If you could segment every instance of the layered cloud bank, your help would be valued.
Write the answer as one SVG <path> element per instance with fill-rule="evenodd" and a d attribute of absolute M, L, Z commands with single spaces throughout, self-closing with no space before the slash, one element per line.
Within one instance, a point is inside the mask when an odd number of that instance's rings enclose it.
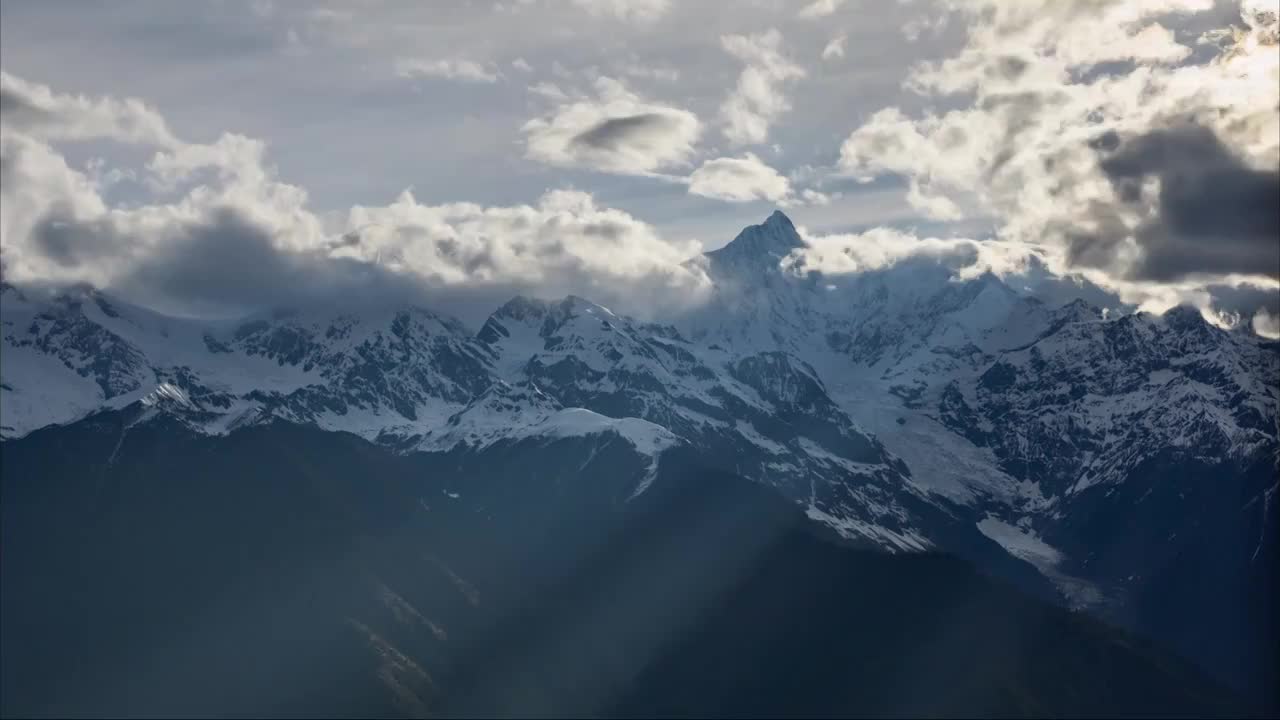
<path fill-rule="evenodd" d="M 279 177 L 267 142 L 235 133 L 190 142 L 158 109 L 138 99 L 73 94 L 0 72 L 0 267 L 7 282 L 90 283 L 173 313 L 222 314 L 297 302 L 429 301 L 471 319 L 516 293 L 587 296 L 638 315 L 661 315 L 701 303 L 710 291 L 697 240 L 667 237 L 640 218 L 570 186 L 583 177 L 653 185 L 688 202 L 822 207 L 861 187 L 902 185 L 905 199 L 937 238 L 904 225 L 805 235 L 808 245 L 785 260 L 793 270 L 838 277 L 924 255 L 945 259 L 959 273 L 1058 277 L 1154 312 L 1191 302 L 1222 326 L 1249 323 L 1262 334 L 1280 334 L 1280 17 L 1275 0 L 1142 0 L 949 0 L 910 5 L 921 13 L 901 28 L 909 40 L 963 28 L 954 53 L 912 66 L 900 103 L 832 120 L 844 128 L 826 143 L 827 160 L 803 165 L 788 158 L 787 123 L 806 114 L 798 91 L 855 61 L 861 51 L 839 24 L 812 48 L 789 42 L 783 31 L 849 20 L 848 7 L 839 2 L 813 2 L 776 19 L 777 28 L 711 35 L 705 52 L 732 64 L 699 98 L 681 90 L 698 75 L 635 63 L 609 74 L 572 70 L 533 55 L 500 61 L 480 51 L 466 57 L 396 55 L 401 84 L 466 84 L 477 93 L 518 86 L 528 112 L 493 144 L 510 147 L 511 161 L 574 176 L 506 203 L 422 203 L 410 189 L 384 204 L 315 208 L 304 188 Z M 635 23 L 643 32 L 674 23 L 678 8 L 666 2 L 578 2 L 593 23 Z M 857 225 L 837 218 L 837 205 L 823 210 L 826 226 Z M 724 227 L 712 241 L 730 238 L 739 228 Z"/>
<path fill-rule="evenodd" d="M 589 193 L 563 190 L 548 192 L 532 204 L 497 208 L 464 203 L 433 206 L 418 203 L 408 190 L 386 207 L 352 207 L 345 215 L 322 217 L 308 207 L 306 191 L 280 180 L 266 161 L 264 143 L 229 133 L 210 144 L 187 143 L 174 138 L 157 112 L 140 102 L 67 96 L 7 74 L 2 76 L 5 107 L 1 156 L 3 222 L 0 243 L 4 279 L 16 283 L 86 283 L 114 290 L 150 306 L 192 314 L 236 313 L 271 305 L 316 301 L 367 302 L 431 299 L 464 316 L 486 311 L 516 293 L 579 294 L 625 304 L 638 311 L 672 311 L 698 299 L 709 283 L 697 265 L 684 262 L 701 250 L 697 244 L 667 242 L 645 223 L 624 212 L 598 206 Z M 74 168 L 50 140 L 109 140 L 152 152 L 149 162 L 127 172 L 145 202 L 111 202 L 104 196 L 118 178 Z"/>
<path fill-rule="evenodd" d="M 1276 2 L 1244 0 L 1233 25 L 1222 27 L 1219 5 L 1210 0 L 952 0 L 944 8 L 968 25 L 967 41 L 956 56 L 915 67 L 907 83 L 913 92 L 955 110 L 913 113 L 898 107 L 883 108 L 850 134 L 840 149 L 840 171 L 853 177 L 900 176 L 908 182 L 908 201 L 927 217 L 943 221 L 992 218 L 1002 242 L 1035 246 L 1055 269 L 1082 272 L 1115 289 L 1128 300 L 1158 310 L 1178 302 L 1195 302 L 1222 322 L 1263 311 L 1259 329 L 1268 330 L 1275 314 L 1280 264 L 1280 32 Z M 1251 297 L 1253 306 L 1236 306 Z"/>

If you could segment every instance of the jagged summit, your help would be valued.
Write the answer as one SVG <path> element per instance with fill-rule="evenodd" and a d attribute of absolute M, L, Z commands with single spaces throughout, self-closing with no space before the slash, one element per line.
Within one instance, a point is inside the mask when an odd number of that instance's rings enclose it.
<path fill-rule="evenodd" d="M 529 318 L 541 319 L 549 314 L 566 314 L 580 312 L 596 312 L 608 315 L 613 315 L 612 311 L 586 298 L 571 294 L 557 300 L 545 300 L 522 295 L 517 295 L 505 303 L 493 313 L 491 317 L 522 320 Z"/>
<path fill-rule="evenodd" d="M 794 225 L 788 216 L 780 210 L 774 210 L 766 220 L 764 225 L 769 226 L 779 226 L 794 229 Z"/>
<path fill-rule="evenodd" d="M 1201 310 L 1190 304 L 1183 303 L 1170 308 L 1161 315 L 1164 322 L 1176 327 L 1185 329 L 1190 328 L 1197 328 L 1202 325 L 1207 325 Z"/>
<path fill-rule="evenodd" d="M 765 261 L 772 263 L 805 244 L 791 220 L 779 210 L 775 210 L 763 223 L 746 227 L 729 243 L 723 247 L 707 253 L 713 264 Z"/>

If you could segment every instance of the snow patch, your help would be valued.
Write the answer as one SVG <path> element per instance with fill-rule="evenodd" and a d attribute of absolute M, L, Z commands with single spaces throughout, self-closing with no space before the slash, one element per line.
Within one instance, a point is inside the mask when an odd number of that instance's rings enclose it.
<path fill-rule="evenodd" d="M 1003 547 L 1007 552 L 1035 566 L 1056 566 L 1062 559 L 1061 553 L 1038 537 L 1033 531 L 1016 526 L 994 517 L 989 516 L 975 524 L 979 531 Z"/>

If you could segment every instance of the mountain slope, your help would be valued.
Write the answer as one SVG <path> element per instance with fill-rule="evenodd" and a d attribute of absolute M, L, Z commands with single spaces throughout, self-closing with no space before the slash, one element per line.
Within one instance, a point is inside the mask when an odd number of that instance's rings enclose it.
<path fill-rule="evenodd" d="M 7 716 L 218 714 L 362 716 L 599 714 L 801 714 L 1024 713 L 1114 716 L 1152 712 L 1199 716 L 1234 712 L 1231 699 L 1192 670 L 1102 626 L 996 585 L 957 560 L 935 555 L 888 555 L 851 549 L 759 484 L 701 468 L 689 448 L 668 449 L 651 488 L 630 500 L 646 460 L 616 436 L 502 443 L 485 453 L 398 454 L 353 436 L 274 421 L 221 436 L 202 435 L 163 415 L 137 425 L 119 441 L 129 413 L 115 412 L 7 442 L 0 460 L 4 602 L 0 609 L 0 701 Z M 935 627 L 958 629 L 950 639 Z"/>
<path fill-rule="evenodd" d="M 1277 631 L 1274 619 L 1277 513 L 1280 509 L 1280 346 L 1244 331 L 1218 330 L 1190 308 L 1176 308 L 1162 316 L 1101 310 L 1080 298 L 1056 307 L 1037 298 L 1032 278 L 965 274 L 947 257 L 918 256 L 884 268 L 835 277 L 793 273 L 795 253 L 710 255 L 712 275 L 728 276 L 707 308 L 689 318 L 685 332 L 701 343 L 788 352 L 815 368 L 833 402 L 907 465 L 910 481 L 932 499 L 945 498 L 953 511 L 1056 585 L 1065 602 L 1149 633 L 1276 705 Z M 783 223 L 773 219 L 752 231 L 772 248 L 798 247 Z"/>

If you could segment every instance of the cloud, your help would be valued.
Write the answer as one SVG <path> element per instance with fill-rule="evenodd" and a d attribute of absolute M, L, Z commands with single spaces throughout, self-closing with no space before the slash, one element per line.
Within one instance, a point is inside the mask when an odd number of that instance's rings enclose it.
<path fill-rule="evenodd" d="M 245 310 L 262 299 L 293 297 L 326 285 L 328 265 L 302 277 L 326 249 L 328 242 L 319 219 L 305 207 L 306 192 L 277 180 L 271 170 L 260 165 L 262 143 L 228 134 L 212 145 L 180 144 L 171 152 L 157 153 L 150 163 L 136 172 L 154 187 L 183 191 L 176 199 L 125 205 L 108 203 L 93 177 L 70 166 L 62 155 L 51 146 L 23 133 L 9 132 L 0 139 L 0 202 L 4 209 L 0 238 L 5 279 L 11 282 L 53 284 L 87 283 L 102 288 L 111 288 L 154 307 L 176 311 Z M 100 161 L 91 166 L 95 175 L 102 175 Z"/>
<path fill-rule="evenodd" d="M 668 12 L 670 5 L 670 0 L 571 0 L 575 5 L 587 11 L 593 16 L 609 16 L 619 20 L 649 23 L 656 21 Z"/>
<path fill-rule="evenodd" d="M 523 57 L 518 57 L 511 61 L 511 66 L 518 71 L 526 73 L 534 71 L 532 67 Z"/>
<path fill-rule="evenodd" d="M 59 280 L 74 248 L 60 247 L 55 239 L 46 261 L 35 230 L 55 216 L 72 222 L 87 221 L 106 215 L 107 207 L 97 193 L 95 184 L 84 174 L 70 168 L 62 156 L 45 143 L 22 133 L 10 131 L 0 134 L 0 261 L 6 279 L 31 277 Z"/>
<path fill-rule="evenodd" d="M 1257 334 L 1266 337 L 1273 339 L 1280 338 L 1280 314 L 1270 312 L 1265 309 L 1259 309 L 1254 315 L 1251 322 L 1252 327 Z"/>
<path fill-rule="evenodd" d="M 165 147 L 172 146 L 177 143 L 160 113 L 137 99 L 90 98 L 86 96 L 57 93 L 47 86 L 27 81 L 0 70 L 0 121 L 5 129 L 21 132 L 48 141 L 68 141 L 106 139 Z"/>
<path fill-rule="evenodd" d="M 789 178 L 782 175 L 754 154 L 747 151 L 742 157 L 720 157 L 702 163 L 687 179 L 689 193 L 735 203 L 758 201 L 768 201 L 783 207 L 816 206 L 829 204 L 833 197 L 808 187 L 797 192 Z"/>
<path fill-rule="evenodd" d="M 265 142 L 234 133 L 227 133 L 211 144 L 179 144 L 171 150 L 156 153 L 147 164 L 152 187 L 169 190 L 175 189 L 181 184 L 197 177 L 202 171 L 210 170 L 227 182 L 239 181 L 251 186 L 258 186 L 268 182 L 270 170 L 264 166 Z"/>
<path fill-rule="evenodd" d="M 569 95 L 557 85 L 550 82 L 543 81 L 527 86 L 528 92 L 556 102 L 565 102 L 569 100 Z"/>
<path fill-rule="evenodd" d="M 393 203 L 381 208 L 354 207 L 347 222 L 356 241 L 345 251 L 367 259 L 375 257 L 389 267 L 416 273 L 430 286 L 491 290 L 495 298 L 522 292 L 554 297 L 573 293 L 636 310 L 660 308 L 670 310 L 701 299 L 710 286 L 700 268 L 684 263 L 701 249 L 695 242 L 674 243 L 661 238 L 651 227 L 622 211 L 599 207 L 590 194 L 559 189 L 546 194 L 534 205 L 487 207 L 466 203 L 433 206 L 420 204 L 407 192 Z"/>
<path fill-rule="evenodd" d="M 763 162 L 751 152 L 740 158 L 723 157 L 705 162 L 689 176 L 689 192 L 696 195 L 733 202 L 749 202 L 755 200 L 783 201 L 791 195 L 791 187 L 788 179 Z"/>
<path fill-rule="evenodd" d="M 1207 302 L 1219 325 L 1252 327 L 1257 334 L 1272 338 L 1280 337 L 1280 284 L 1266 285 L 1245 280 L 1230 284 L 1209 285 L 1203 292 L 1208 298 Z"/>
<path fill-rule="evenodd" d="M 1123 279 L 1093 268 L 1069 266 L 1059 247 L 1013 240 L 930 237 L 895 228 L 879 227 L 856 233 L 815 234 L 799 229 L 806 245 L 793 251 L 783 262 L 785 268 L 797 275 L 817 274 L 838 287 L 841 279 L 889 269 L 904 263 L 914 267 L 943 267 L 954 278 L 971 279 L 990 273 L 1003 279 L 1012 289 L 1032 295 L 1054 306 L 1080 298 L 1097 306 L 1123 312 L 1138 310 L 1159 314 L 1182 304 L 1196 307 L 1207 321 L 1224 328 L 1247 327 L 1267 337 L 1276 337 L 1274 319 L 1280 316 L 1280 282 L 1257 277 L 1231 276 L 1210 284 L 1190 280 L 1171 282 Z"/>
<path fill-rule="evenodd" d="M 1020 274 L 1047 264 L 1043 251 L 1035 246 L 1024 243 L 1004 241 L 981 241 L 964 238 L 919 237 L 910 232 L 893 228 L 879 227 L 858 233 L 814 234 L 801 230 L 806 246 L 792 252 L 784 263 L 795 273 L 817 272 L 829 276 L 847 275 L 883 269 L 914 258 L 946 259 L 949 265 L 962 277 L 974 277 L 989 272 L 999 275 Z"/>
<path fill-rule="evenodd" d="M 926 31 L 935 36 L 946 26 L 948 15 L 942 12 L 929 16 L 917 16 L 907 21 L 900 29 L 905 39 L 911 43 L 917 42 Z"/>
<path fill-rule="evenodd" d="M 554 166 L 583 168 L 618 174 L 649 175 L 665 168 L 686 165 L 702 127 L 693 113 L 643 100 L 616 80 L 602 77 L 596 83 L 598 97 L 581 99 L 558 106 L 550 115 L 529 121 L 521 128 L 526 137 L 527 155 L 531 158 Z"/>
<path fill-rule="evenodd" d="M 833 199 L 839 199 L 843 195 L 840 193 L 825 193 L 815 190 L 806 188 L 801 190 L 799 194 L 788 201 L 783 202 L 784 206 L 822 206 L 829 205 Z"/>
<path fill-rule="evenodd" d="M 401 58 L 395 62 L 395 70 L 397 75 L 404 78 L 415 78 L 430 77 L 474 83 L 496 83 L 501 77 L 496 71 L 474 61 L 462 59 L 449 59 L 429 60 L 409 58 Z"/>
<path fill-rule="evenodd" d="M 1128 273 L 1134 277 L 1159 281 L 1176 280 L 1195 274 L 1247 274 L 1280 276 L 1280 168 L 1253 169 L 1236 157 L 1213 132 L 1197 124 L 1156 129 L 1121 142 L 1114 151 L 1105 152 L 1100 164 L 1122 202 L 1132 205 L 1144 219 L 1133 232 L 1142 253 Z M 1087 242 L 1090 253 L 1097 253 L 1096 243 L 1108 240 L 1094 237 Z M 1149 193 L 1143 185 L 1153 185 Z"/>
<path fill-rule="evenodd" d="M 668 83 L 678 82 L 680 78 L 680 73 L 678 69 L 671 67 L 666 67 L 634 62 L 621 67 L 621 73 L 630 77 L 655 80 Z"/>
<path fill-rule="evenodd" d="M 1280 163 L 1280 58 L 1275 1 L 1247 0 L 1239 5 L 1237 27 L 1224 29 L 1214 0 L 952 0 L 947 7 L 968 24 L 966 44 L 950 58 L 916 65 L 905 86 L 927 100 L 923 113 L 890 106 L 870 115 L 841 145 L 840 173 L 860 179 L 894 175 L 906 179 L 908 202 L 928 217 L 942 221 L 977 220 L 993 222 L 1000 240 L 1039 245 L 1062 259 L 1060 268 L 1096 271 L 1134 297 L 1179 297 L 1227 275 L 1275 276 L 1280 261 L 1275 212 L 1276 170 Z M 1197 37 L 1214 39 L 1194 48 L 1182 40 Z"/>
<path fill-rule="evenodd" d="M 666 114 L 658 112 L 647 112 L 634 115 L 608 118 L 573 137 L 571 143 L 585 146 L 595 150 L 613 151 L 625 144 L 642 140 L 652 135 L 663 135 L 675 129 L 678 124 L 676 119 Z"/>
<path fill-rule="evenodd" d="M 798 14 L 798 17 L 806 19 L 815 19 L 829 16 L 835 12 L 839 6 L 843 4 L 844 0 L 817 0 L 802 8 Z"/>
<path fill-rule="evenodd" d="M 830 60 L 845 57 L 845 47 L 847 39 L 847 34 L 842 33 L 831 40 L 823 49 L 821 56 L 824 60 Z"/>
<path fill-rule="evenodd" d="M 724 50 L 745 64 L 735 88 L 721 106 L 721 118 L 725 122 L 724 135 L 733 145 L 760 144 L 766 142 L 770 126 L 776 118 L 790 109 L 790 104 L 782 93 L 781 86 L 788 81 L 805 76 L 805 71 L 781 54 L 782 37 L 775 28 L 759 34 L 722 36 L 721 41 Z"/>
<path fill-rule="evenodd" d="M 197 221 L 172 226 L 168 238 L 124 268 L 112 284 L 114 288 L 184 312 L 207 313 L 246 312 L 264 308 L 337 304 L 349 308 L 357 304 L 424 301 L 429 293 L 411 273 L 393 271 L 381 265 L 360 259 L 334 257 L 326 248 L 288 249 L 265 227 L 230 207 L 213 208 Z"/>
<path fill-rule="evenodd" d="M 87 283 L 160 310 L 192 314 L 234 314 L 273 306 L 310 303 L 423 302 L 474 322 L 516 293 L 556 296 L 580 294 L 640 315 L 681 308 L 704 299 L 710 282 L 696 263 L 686 262 L 701 251 L 696 241 L 672 242 L 628 213 L 598 205 L 589 193 L 561 190 L 547 192 L 533 204 L 486 206 L 471 203 L 421 204 L 407 191 L 387 206 L 354 206 L 343 215 L 322 218 L 309 208 L 305 190 L 282 181 L 265 161 L 266 143 L 230 133 L 210 144 L 179 142 L 138 168 L 128 168 L 160 193 L 144 203 L 118 204 L 105 200 L 94 177 L 104 174 L 99 160 L 92 164 L 93 175 L 72 167 L 57 149 L 33 135 L 7 130 L 0 139 L 0 261 L 6 282 L 57 285 Z M 624 125 L 585 141 L 609 147 L 631 131 Z"/>

